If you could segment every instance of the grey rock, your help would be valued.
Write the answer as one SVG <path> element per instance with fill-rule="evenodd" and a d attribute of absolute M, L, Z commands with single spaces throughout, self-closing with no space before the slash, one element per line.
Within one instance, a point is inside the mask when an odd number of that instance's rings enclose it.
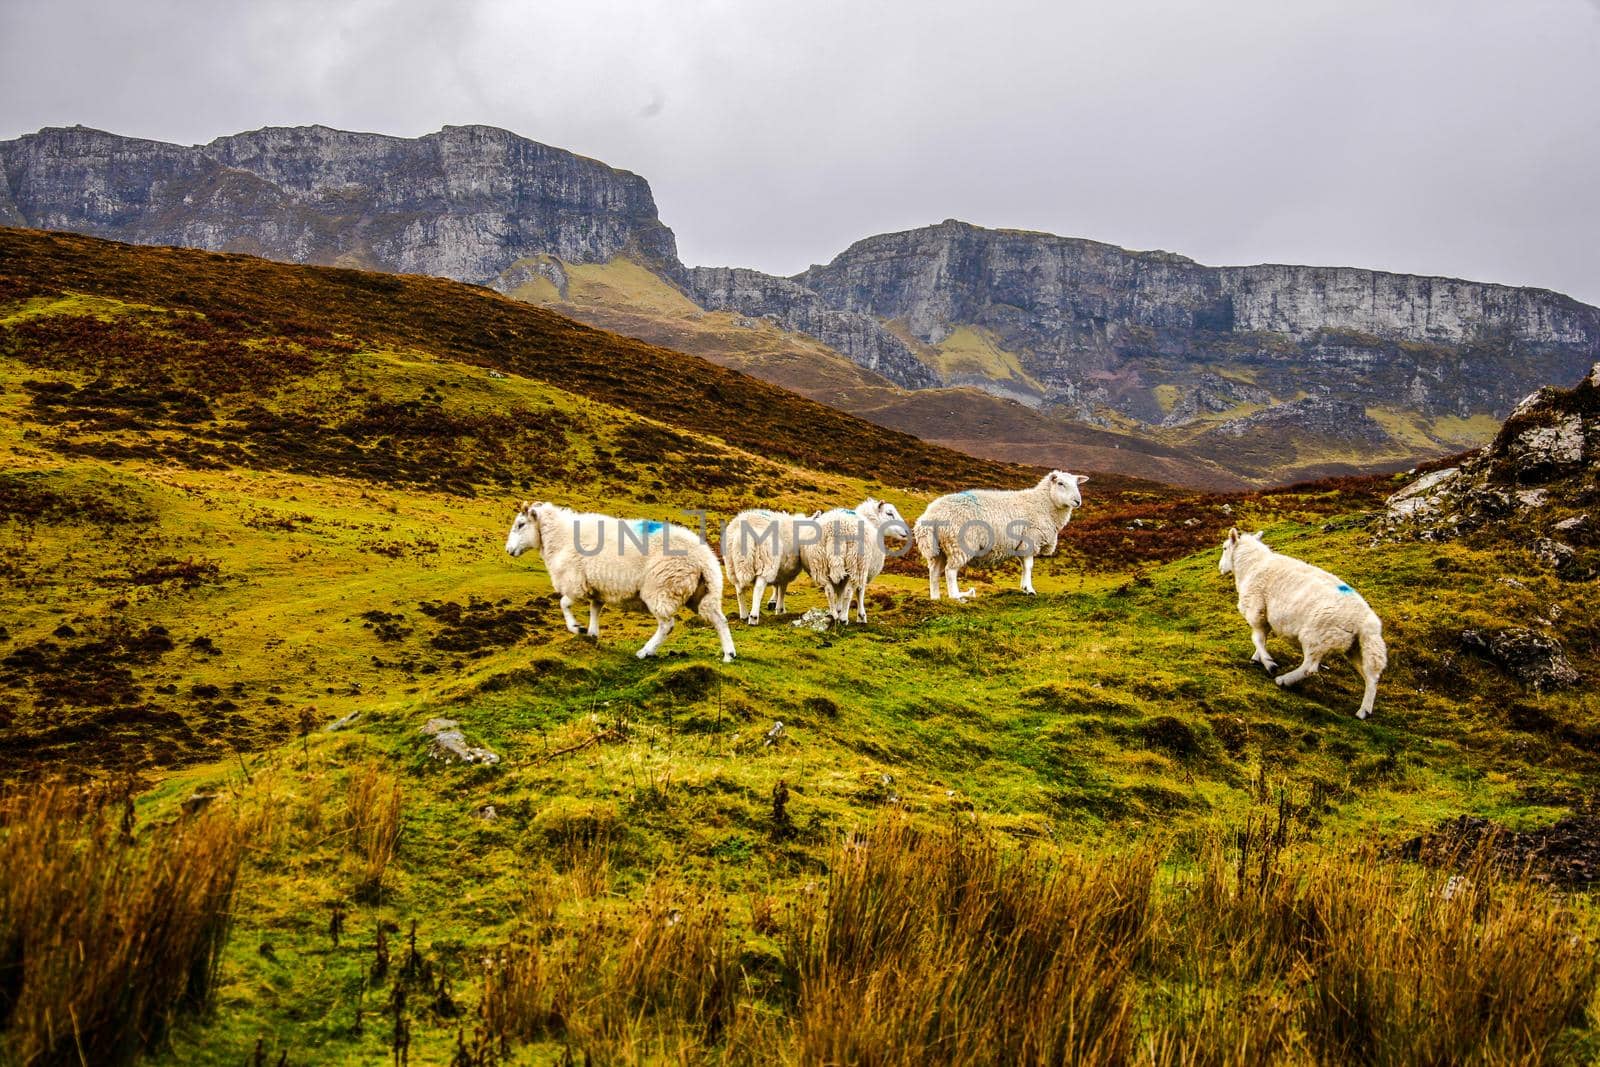
<path fill-rule="evenodd" d="M 827 265 L 814 266 L 794 278 L 834 307 L 903 323 L 914 338 L 934 345 L 960 323 L 985 327 L 1050 391 L 1050 400 L 1084 411 L 1100 403 L 1151 423 L 1165 419 L 1151 391 L 1158 384 L 1203 391 L 1210 368 L 1221 363 L 1249 367 L 1256 385 L 1278 397 L 1294 397 L 1310 371 L 1334 398 L 1347 402 L 1404 406 L 1432 416 L 1505 411 L 1549 374 L 1574 378 L 1590 368 L 1600 347 L 1600 310 L 1553 292 L 1357 269 L 1272 265 L 1215 268 L 1167 252 L 1133 252 L 1098 242 L 1024 231 L 990 230 L 948 219 L 939 225 L 860 240 Z"/>
<path fill-rule="evenodd" d="M 1484 657 L 1504 669 L 1524 685 L 1537 691 L 1548 691 L 1577 685 L 1582 679 L 1568 659 L 1558 641 L 1527 628 L 1514 627 L 1494 630 L 1464 630 L 1461 635 L 1462 648 Z"/>
<path fill-rule="evenodd" d="M 329 723 L 324 728 L 326 732 L 337 732 L 348 728 L 354 724 L 361 716 L 361 712 L 356 710 Z"/>
<path fill-rule="evenodd" d="M 695 299 L 708 310 L 728 310 L 759 318 L 766 318 L 789 330 L 808 335 L 849 356 L 855 362 L 911 389 L 939 385 L 938 378 L 906 343 L 887 330 L 875 316 L 830 307 L 818 294 L 791 280 L 741 268 L 697 267 L 688 271 L 688 285 Z"/>
<path fill-rule="evenodd" d="M 792 626 L 809 630 L 819 633 L 826 633 L 832 624 L 832 617 L 822 608 L 810 608 L 800 617 L 791 622 Z"/>
<path fill-rule="evenodd" d="M 421 734 L 430 738 L 429 753 L 431 758 L 447 762 L 456 762 L 469 764 L 494 765 L 500 762 L 500 756 L 486 748 L 469 744 L 463 732 L 455 720 L 444 718 L 432 718 L 422 727 Z"/>
<path fill-rule="evenodd" d="M 244 252 L 282 260 L 437 275 L 470 282 L 489 282 L 521 259 L 546 253 L 574 263 L 600 262 L 629 253 L 674 279 L 683 277 L 673 235 L 659 220 L 648 183 L 638 176 L 492 127 L 454 126 L 414 139 L 310 127 L 261 129 L 190 147 L 124 137 L 82 127 L 50 128 L 0 144 L 6 191 L 0 212 L 22 225 L 87 233 L 123 241 Z"/>

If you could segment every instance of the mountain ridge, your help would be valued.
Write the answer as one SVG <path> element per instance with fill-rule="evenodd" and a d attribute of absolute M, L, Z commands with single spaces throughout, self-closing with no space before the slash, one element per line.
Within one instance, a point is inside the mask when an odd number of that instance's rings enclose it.
<path fill-rule="evenodd" d="M 832 260 L 786 278 L 740 267 L 685 267 L 644 177 L 492 127 L 463 124 L 414 138 L 311 127 L 266 127 L 187 147 L 75 127 L 49 129 L 0 143 L 0 221 L 150 244 L 175 244 L 308 263 L 437 275 L 480 284 L 762 374 L 771 361 L 702 335 L 703 315 L 770 324 L 789 338 L 785 384 L 794 385 L 817 342 L 909 393 L 848 396 L 855 412 L 934 410 L 909 398 L 921 390 L 961 386 L 1034 407 L 1039 419 L 986 419 L 1018 436 L 978 440 L 986 455 L 1034 457 L 1043 426 L 1088 426 L 1188 455 L 1256 483 L 1293 480 L 1310 472 L 1391 468 L 1477 445 L 1522 394 L 1545 383 L 1576 380 L 1600 354 L 1600 310 L 1552 290 L 1349 267 L 1270 264 L 1212 267 L 1175 252 L 1130 250 L 1105 242 L 1017 228 L 988 229 L 956 220 L 858 239 Z M 640 305 L 628 283 L 568 287 L 573 267 L 602 271 L 625 261 L 640 264 L 673 296 Z M 1310 397 L 1357 407 L 1362 411 L 1361 435 L 1329 434 Z M 1273 426 L 1237 447 L 1220 425 Z M 919 435 L 953 438 L 938 419 L 909 425 Z M 1197 466 L 1184 479 L 1214 480 Z"/>

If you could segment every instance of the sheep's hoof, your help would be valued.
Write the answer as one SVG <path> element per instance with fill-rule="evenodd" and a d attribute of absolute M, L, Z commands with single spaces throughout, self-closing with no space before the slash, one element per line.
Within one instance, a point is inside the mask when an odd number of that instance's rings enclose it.
<path fill-rule="evenodd" d="M 569 625 L 567 628 L 569 632 L 574 635 L 578 635 L 582 632 L 579 627 L 575 625 Z"/>
<path fill-rule="evenodd" d="M 750 616 L 743 620 L 748 626 L 755 626 L 759 624 L 759 616 Z"/>
<path fill-rule="evenodd" d="M 1360 709 L 1357 714 L 1358 719 L 1364 720 L 1370 715 L 1370 711 L 1366 709 Z"/>
<path fill-rule="evenodd" d="M 1295 684 L 1298 679 L 1294 679 L 1288 674 L 1274 678 L 1274 682 L 1280 687 L 1287 688 Z"/>
<path fill-rule="evenodd" d="M 1024 588 L 1022 591 L 1026 594 L 1032 596 L 1037 595 L 1035 590 L 1032 588 Z"/>
<path fill-rule="evenodd" d="M 736 657 L 736 653 L 725 653 L 721 662 L 728 663 L 733 662 Z"/>
<path fill-rule="evenodd" d="M 636 654 L 636 658 L 643 660 L 655 654 L 645 649 L 640 649 Z"/>
<path fill-rule="evenodd" d="M 1259 661 L 1265 671 L 1269 674 L 1275 670 L 1278 666 L 1275 661 L 1269 660 Z"/>

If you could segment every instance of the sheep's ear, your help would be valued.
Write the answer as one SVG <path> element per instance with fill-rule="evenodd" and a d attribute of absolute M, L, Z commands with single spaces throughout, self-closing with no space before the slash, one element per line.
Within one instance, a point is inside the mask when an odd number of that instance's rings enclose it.
<path fill-rule="evenodd" d="M 1262 541 L 1264 538 L 1264 531 L 1258 531 L 1251 535 L 1251 536 L 1258 541 Z"/>
<path fill-rule="evenodd" d="M 1087 476 L 1079 475 L 1075 475 L 1074 477 L 1078 485 L 1086 483 L 1090 480 Z"/>
<path fill-rule="evenodd" d="M 1240 537 L 1240 531 L 1235 527 L 1229 529 L 1228 534 L 1228 540 L 1231 545 L 1237 543 Z"/>

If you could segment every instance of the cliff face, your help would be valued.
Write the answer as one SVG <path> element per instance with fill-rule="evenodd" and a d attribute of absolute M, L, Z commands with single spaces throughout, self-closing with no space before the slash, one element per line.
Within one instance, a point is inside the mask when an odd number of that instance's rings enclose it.
<path fill-rule="evenodd" d="M 947 220 L 941 225 L 861 240 L 827 265 L 814 267 L 794 278 L 835 307 L 903 322 L 916 339 L 936 345 L 963 323 L 986 328 L 1048 390 L 1047 400 L 1090 412 L 1103 404 L 1154 424 L 1171 416 L 1151 390 L 1175 385 L 1181 395 L 1203 388 L 1208 366 L 1232 368 L 1240 379 L 1281 398 L 1291 398 L 1311 381 L 1345 402 L 1402 406 L 1429 416 L 1503 413 L 1527 390 L 1545 382 L 1577 379 L 1600 352 L 1600 310 L 1547 291 L 1352 269 L 1281 266 L 1211 268 L 1166 252 L 1132 252 L 1095 242 L 1020 231 L 996 231 Z"/>
<path fill-rule="evenodd" d="M 659 220 L 648 184 L 636 175 L 490 127 L 467 126 L 412 139 L 337 131 L 322 127 L 264 129 L 190 147 L 126 138 L 80 127 L 49 129 L 0 144 L 5 183 L 0 214 L 12 208 L 11 224 L 88 233 L 135 243 L 157 243 L 246 252 L 294 262 L 352 265 L 484 283 L 521 257 L 544 253 L 577 263 L 602 262 L 622 253 L 637 256 L 670 277 L 681 277 L 673 235 Z"/>
<path fill-rule="evenodd" d="M 766 318 L 791 331 L 806 334 L 850 356 L 856 362 L 912 389 L 939 385 L 938 377 L 919 359 L 913 350 L 871 314 L 831 307 L 818 294 L 793 281 L 748 269 L 699 267 L 688 271 L 688 286 L 698 302 L 709 310 L 733 310 L 754 318 Z"/>

